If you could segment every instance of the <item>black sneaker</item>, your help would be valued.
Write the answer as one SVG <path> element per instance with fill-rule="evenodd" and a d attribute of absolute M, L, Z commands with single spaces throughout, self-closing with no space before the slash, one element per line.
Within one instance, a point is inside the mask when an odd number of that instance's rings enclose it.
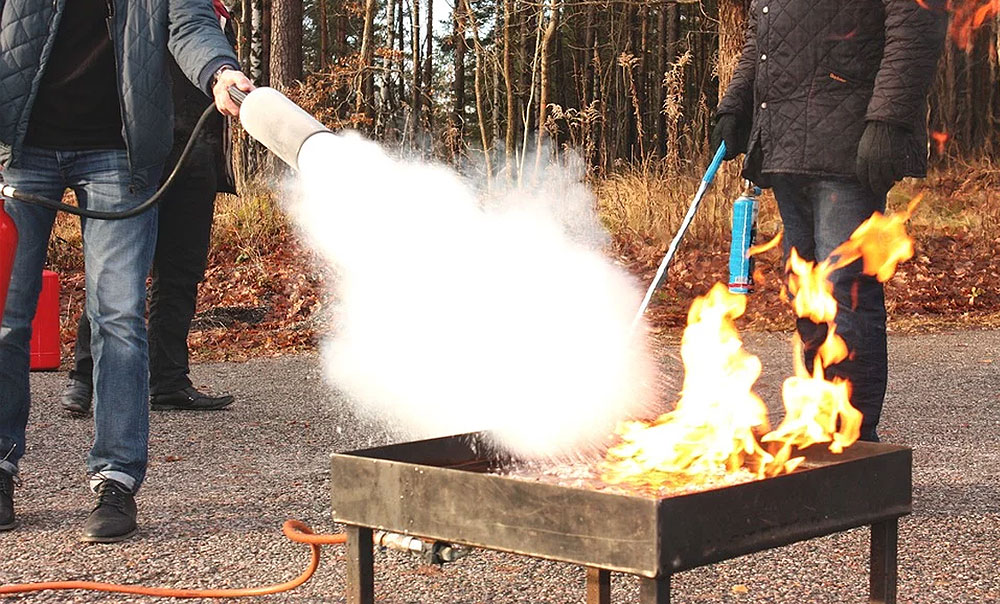
<path fill-rule="evenodd" d="M 72 378 L 61 396 L 61 403 L 64 410 L 75 416 L 89 416 L 92 408 L 92 386 L 88 384 Z"/>
<path fill-rule="evenodd" d="M 126 487 L 117 481 L 106 479 L 97 487 L 98 502 L 87 519 L 83 530 L 82 541 L 93 543 L 112 543 L 124 540 L 135 534 L 137 530 L 137 510 L 133 493 Z"/>
<path fill-rule="evenodd" d="M 151 396 L 151 409 L 156 410 L 217 410 L 228 406 L 235 400 L 232 395 L 212 396 L 200 392 L 192 386 L 190 386 L 181 390 L 164 394 L 156 394 Z"/>
<path fill-rule="evenodd" d="M 0 531 L 6 531 L 14 528 L 18 525 L 15 515 L 13 501 L 14 488 L 16 480 L 14 476 L 3 471 L 0 471 Z"/>

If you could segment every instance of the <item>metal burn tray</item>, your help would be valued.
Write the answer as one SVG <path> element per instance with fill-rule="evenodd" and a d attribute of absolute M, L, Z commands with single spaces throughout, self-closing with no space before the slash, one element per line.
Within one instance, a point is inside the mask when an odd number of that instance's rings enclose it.
<path fill-rule="evenodd" d="M 837 456 L 818 446 L 804 451 L 807 467 L 782 476 L 661 498 L 534 482 L 490 472 L 507 461 L 491 453 L 481 432 L 333 454 L 331 479 L 334 520 L 349 526 L 348 602 L 362 604 L 373 602 L 372 528 L 588 566 L 588 603 L 610 603 L 610 570 L 642 576 L 642 603 L 669 602 L 671 574 L 738 556 L 862 526 L 872 526 L 870 602 L 895 602 L 897 519 L 911 511 L 911 449 L 899 446 L 858 442 Z"/>

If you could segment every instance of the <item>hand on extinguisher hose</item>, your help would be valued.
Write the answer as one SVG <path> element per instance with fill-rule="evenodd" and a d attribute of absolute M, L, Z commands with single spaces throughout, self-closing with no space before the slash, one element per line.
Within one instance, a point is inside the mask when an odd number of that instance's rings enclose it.
<path fill-rule="evenodd" d="M 251 80 L 239 70 L 228 66 L 224 66 L 217 72 L 212 89 L 215 105 L 219 112 L 230 117 L 239 117 L 240 105 L 234 101 L 229 93 L 230 87 L 234 87 L 246 93 L 253 91 L 255 87 Z"/>

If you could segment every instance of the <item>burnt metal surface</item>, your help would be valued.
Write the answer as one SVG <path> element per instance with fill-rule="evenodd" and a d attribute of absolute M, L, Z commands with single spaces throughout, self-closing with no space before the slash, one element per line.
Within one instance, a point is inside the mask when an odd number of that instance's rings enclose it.
<path fill-rule="evenodd" d="M 808 468 L 777 477 L 659 499 L 528 481 L 490 473 L 505 460 L 491 455 L 480 432 L 336 454 L 332 455 L 332 505 L 334 521 L 351 525 L 398 532 L 656 578 L 733 557 L 899 517 L 911 511 L 911 450 L 905 447 L 859 442 L 836 456 L 817 446 L 805 451 Z"/>

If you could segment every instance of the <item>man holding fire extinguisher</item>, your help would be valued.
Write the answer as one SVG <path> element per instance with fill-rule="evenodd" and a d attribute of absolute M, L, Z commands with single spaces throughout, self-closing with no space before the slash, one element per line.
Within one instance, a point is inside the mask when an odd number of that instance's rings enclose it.
<path fill-rule="evenodd" d="M 220 112 L 236 116 L 240 110 L 227 94 L 229 86 L 253 90 L 216 21 L 211 5 L 203 0 L 0 0 L 0 173 L 7 184 L 25 192 L 59 200 L 67 187 L 73 189 L 81 207 L 113 212 L 131 209 L 153 194 L 172 144 L 168 49 L 190 80 L 212 95 Z M 137 530 L 135 496 L 146 474 L 149 402 L 148 355 L 145 320 L 145 285 L 155 246 L 157 215 L 155 209 L 123 220 L 86 220 L 82 223 L 86 280 L 86 307 L 93 334 L 95 439 L 86 464 L 97 503 L 84 524 L 83 541 L 114 542 L 128 538 Z M 0 333 L 0 531 L 16 527 L 13 499 L 18 464 L 25 451 L 25 430 L 29 413 L 29 331 L 40 291 L 42 268 L 55 215 L 54 210 L 7 199 L 4 205 L 20 233 Z"/>

